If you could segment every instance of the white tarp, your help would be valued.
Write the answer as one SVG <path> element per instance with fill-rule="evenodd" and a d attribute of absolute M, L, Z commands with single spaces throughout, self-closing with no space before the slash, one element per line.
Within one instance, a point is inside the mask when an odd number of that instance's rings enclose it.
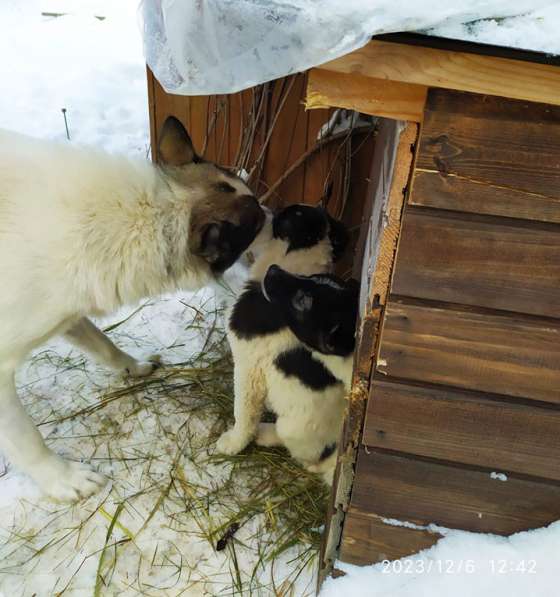
<path fill-rule="evenodd" d="M 503 17 L 513 17 L 548 7 L 557 8 L 552 14 L 560 18 L 560 1 L 556 0 L 453 0 L 441 3 L 425 0 L 143 0 L 141 7 L 144 21 L 144 40 L 146 60 L 158 80 L 168 92 L 188 95 L 230 93 L 292 73 L 301 71 L 336 58 L 366 44 L 372 35 L 398 31 L 424 30 L 438 26 L 460 25 L 483 19 L 499 19 L 491 22 L 500 24 Z M 554 35 L 550 45 L 545 51 L 556 52 L 559 22 L 553 26 Z M 522 40 L 519 30 L 519 23 L 515 34 Z"/>

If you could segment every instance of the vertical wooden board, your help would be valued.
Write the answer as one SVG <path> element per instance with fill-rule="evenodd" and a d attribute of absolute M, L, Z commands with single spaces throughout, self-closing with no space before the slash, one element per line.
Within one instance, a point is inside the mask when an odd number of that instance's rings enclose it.
<path fill-rule="evenodd" d="M 148 66 L 146 66 L 146 77 L 148 96 L 148 106 L 150 129 L 150 151 L 152 160 L 156 162 L 157 156 L 157 132 L 156 113 L 155 82 L 155 78 L 152 72 Z"/>
<path fill-rule="evenodd" d="M 236 160 L 242 138 L 243 129 L 246 118 L 245 107 L 243 101 L 243 97 L 241 93 L 237 93 L 227 96 L 228 102 L 228 140 L 229 144 L 228 151 L 228 166 L 236 166 Z"/>
<path fill-rule="evenodd" d="M 344 562 L 362 566 L 373 564 L 386 560 L 397 560 L 417 553 L 434 545 L 442 535 L 425 530 L 396 526 L 385 523 L 383 519 L 373 514 L 366 514 L 351 507 L 345 517 L 344 535 L 341 542 L 339 559 Z"/>
<path fill-rule="evenodd" d="M 389 143 L 375 146 L 377 158 L 372 162 L 372 173 L 383 175 L 387 188 L 380 185 L 371 189 L 375 194 L 368 206 L 367 213 L 370 230 L 364 252 L 365 257 L 362 280 L 363 287 L 360 299 L 360 322 L 355 357 L 352 387 L 349 397 L 349 406 L 339 447 L 339 455 L 332 495 L 332 501 L 322 545 L 319 584 L 328 572 L 336 555 L 346 508 L 349 502 L 354 475 L 354 467 L 357 450 L 360 444 L 373 360 L 378 347 L 379 326 L 383 305 L 368 300 L 376 287 L 379 292 L 384 279 L 389 286 L 390 271 L 378 275 L 377 267 L 381 254 L 386 267 L 394 254 L 396 240 L 393 236 L 393 230 L 386 235 L 384 224 L 388 206 L 394 226 L 398 230 L 398 222 L 404 201 L 404 186 L 401 182 L 410 176 L 413 152 L 411 144 L 416 142 L 417 126 L 412 125 L 399 134 L 399 123 L 387 122 Z M 388 163 L 400 155 L 408 155 L 408 159 L 399 162 L 394 171 L 382 156 L 386 154 Z M 388 287 L 382 295 L 387 295 Z M 408 168 L 405 173 L 401 170 Z"/>
<path fill-rule="evenodd" d="M 377 364 L 377 373 L 395 378 L 432 383 L 552 403 L 560 405 L 560 322 L 455 310 L 433 306 L 409 304 L 390 301 L 386 311 Z"/>
<path fill-rule="evenodd" d="M 191 125 L 190 132 L 193 143 L 197 152 L 201 154 L 204 147 L 207 130 L 208 96 L 193 96 L 189 98 L 190 102 L 190 115 Z"/>
<path fill-rule="evenodd" d="M 459 176 L 495 185 L 542 195 L 551 198 L 560 199 L 560 107 L 471 94 L 430 89 L 422 132 L 418 162 L 418 169 Z"/>
<path fill-rule="evenodd" d="M 304 180 L 303 203 L 315 204 L 320 200 L 323 195 L 324 189 L 324 183 L 328 173 L 329 167 L 329 158 L 330 154 L 327 148 L 322 148 L 305 163 L 304 170 Z M 310 150 L 317 142 L 318 135 L 321 128 L 328 120 L 333 110 L 312 110 L 308 112 L 306 142 L 307 150 Z"/>
<path fill-rule="evenodd" d="M 226 166 L 230 164 L 230 160 L 229 149 L 230 145 L 229 140 L 229 128 L 230 106 L 230 96 L 226 95 L 218 95 L 217 100 L 218 108 L 215 131 L 216 155 L 216 161 L 218 164 Z"/>
<path fill-rule="evenodd" d="M 426 525 L 433 523 L 450 528 L 454 528 L 505 535 L 543 526 L 560 519 L 560 485 L 509 476 L 506 482 L 494 479 L 490 475 L 491 470 L 485 471 L 454 466 L 434 461 L 428 461 L 375 451 L 367 453 L 362 449 L 358 456 L 357 471 L 352 494 L 351 508 L 364 514 L 368 514 Z"/>
<path fill-rule="evenodd" d="M 486 467 L 560 481 L 560 410 L 507 401 L 489 399 L 487 395 L 462 392 L 451 388 L 414 386 L 409 384 L 377 380 L 371 387 L 364 427 L 363 443 L 369 446 L 461 463 Z"/>
<path fill-rule="evenodd" d="M 157 151 L 157 145 L 159 132 L 168 116 L 175 116 L 188 128 L 189 97 L 179 96 L 166 93 L 154 77 L 153 79 L 154 85 L 153 89 L 154 99 L 155 146 Z M 157 156 L 153 156 L 152 159 L 157 162 Z M 152 143 L 154 144 L 153 138 Z"/>
<path fill-rule="evenodd" d="M 523 223 L 518 224 L 509 221 L 472 217 L 462 217 L 410 208 L 404 218 L 392 290 L 394 294 L 552 317 L 560 317 L 560 226 Z"/>
<path fill-rule="evenodd" d="M 274 88 L 271 100 L 268 126 L 272 128 L 269 142 L 264 160 L 263 177 L 269 187 L 281 178 L 291 163 L 295 162 L 305 150 L 306 141 L 305 116 L 302 101 L 305 85 L 305 74 L 299 74 L 274 82 Z M 303 175 L 301 170 L 296 172 L 277 189 L 272 204 L 287 204 L 301 201 L 303 192 Z"/>

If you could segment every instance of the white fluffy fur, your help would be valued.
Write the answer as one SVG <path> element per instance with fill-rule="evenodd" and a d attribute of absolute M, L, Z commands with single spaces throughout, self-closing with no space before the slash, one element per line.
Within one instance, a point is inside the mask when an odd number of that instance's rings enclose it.
<path fill-rule="evenodd" d="M 14 371 L 29 352 L 55 334 L 65 333 L 69 339 L 112 367 L 139 376 L 149 374 L 155 368 L 152 360 L 140 362 L 119 350 L 85 316 L 107 314 L 124 304 L 179 288 L 199 288 L 213 279 L 207 263 L 188 251 L 189 217 L 193 204 L 203 197 L 203 186 L 186 189 L 148 162 L 107 155 L 93 150 L 32 139 L 0 130 L 0 278 L 3 287 L 0 296 L 0 449 L 13 464 L 33 477 L 44 491 L 56 499 L 71 500 L 91 493 L 105 482 L 104 478 L 84 465 L 64 460 L 50 451 L 22 407 L 15 390 Z"/>
<path fill-rule="evenodd" d="M 330 483 L 336 458 L 318 462 L 324 447 L 338 441 L 346 402 L 343 382 L 320 391 L 312 390 L 293 377 L 287 377 L 274 365 L 274 361 L 283 351 L 303 346 L 294 334 L 288 329 L 247 340 L 240 338 L 229 328 L 228 337 L 234 360 L 234 404 L 235 426 L 221 435 L 217 445 L 218 451 L 228 454 L 235 454 L 241 451 L 255 438 L 260 445 L 283 445 L 290 451 L 291 455 L 310 470 L 323 474 L 326 482 Z M 332 268 L 332 248 L 329 240 L 325 239 L 312 248 L 286 253 L 287 242 L 272 238 L 251 268 L 249 279 L 262 282 L 269 266 L 275 263 L 290 273 L 306 275 L 330 272 Z M 260 423 L 265 404 L 278 416 L 275 424 Z"/>

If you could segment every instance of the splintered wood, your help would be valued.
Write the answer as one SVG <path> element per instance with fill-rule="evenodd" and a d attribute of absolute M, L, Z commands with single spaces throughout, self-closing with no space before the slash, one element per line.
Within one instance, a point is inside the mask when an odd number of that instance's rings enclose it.
<path fill-rule="evenodd" d="M 349 397 L 348 413 L 345 422 L 339 454 L 339 461 L 334 483 L 333 497 L 327 522 L 322 552 L 319 584 L 329 571 L 336 556 L 353 483 L 356 457 L 360 443 L 366 405 L 384 305 L 387 298 L 400 227 L 400 220 L 413 162 L 414 149 L 419 125 L 383 120 L 380 127 L 373 159 L 368 196 L 370 200 L 365 212 L 370 214 L 367 235 L 358 240 L 358 250 L 363 252 L 361 315 L 355 359 L 353 387 Z"/>

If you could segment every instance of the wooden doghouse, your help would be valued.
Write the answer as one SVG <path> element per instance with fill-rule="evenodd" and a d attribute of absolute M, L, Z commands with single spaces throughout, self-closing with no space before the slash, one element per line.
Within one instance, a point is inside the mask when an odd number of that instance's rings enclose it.
<path fill-rule="evenodd" d="M 318 201 L 325 189 L 319 171 L 337 167 L 337 143 L 283 180 L 281 174 L 316 144 L 316 132 L 337 107 L 382 117 L 374 140 L 353 138 L 349 190 L 340 171 L 333 210 L 356 224 L 355 272 L 361 272 L 362 300 L 354 378 L 322 553 L 322 575 L 329 572 L 335 559 L 362 564 L 403 557 L 433 544 L 440 536 L 425 527 L 431 523 L 453 528 L 504 535 L 545 525 L 560 517 L 560 63 L 544 55 L 409 35 L 375 38 L 367 47 L 304 74 L 269 85 L 270 110 L 280 86 L 293 85 L 284 100 L 293 113 L 279 116 L 261 167 L 262 191 L 282 180 L 282 201 Z M 181 98 L 165 95 L 149 74 L 153 147 L 157 146 L 157 129 L 169 112 L 184 119 L 199 145 L 212 145 L 215 158 L 220 134 L 231 164 L 250 103 L 256 111 L 261 97 L 253 91 L 226 98 Z M 228 121 L 213 107 L 221 101 L 228 105 Z M 392 524 L 390 518 L 415 523 L 406 527 Z M 263 141 L 255 140 L 252 152 L 258 156 Z M 298 104 L 305 95 L 308 109 L 305 113 Z M 207 134 L 214 113 L 214 133 Z"/>

